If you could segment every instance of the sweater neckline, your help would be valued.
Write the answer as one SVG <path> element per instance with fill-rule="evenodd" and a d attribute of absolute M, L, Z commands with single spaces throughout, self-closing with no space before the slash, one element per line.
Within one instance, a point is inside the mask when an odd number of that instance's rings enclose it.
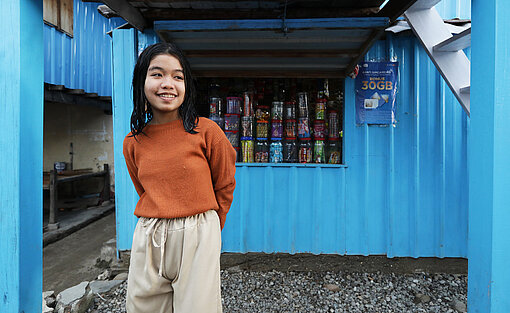
<path fill-rule="evenodd" d="M 145 126 L 149 129 L 147 130 L 172 130 L 176 129 L 183 128 L 183 124 L 182 119 L 178 119 L 170 122 L 159 124 L 149 124 Z"/>

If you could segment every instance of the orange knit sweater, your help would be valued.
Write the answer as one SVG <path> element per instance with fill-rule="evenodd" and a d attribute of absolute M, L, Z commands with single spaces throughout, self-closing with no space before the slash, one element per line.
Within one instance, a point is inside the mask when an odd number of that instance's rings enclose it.
<path fill-rule="evenodd" d="M 129 133 L 124 140 L 123 151 L 128 170 L 136 190 L 140 196 L 134 214 L 139 217 L 172 218 L 192 216 L 213 209 L 217 211 L 222 229 L 225 222 L 226 216 L 232 202 L 235 185 L 235 165 L 236 153 L 223 131 L 211 120 L 201 117 L 196 128 L 197 134 L 186 133 L 181 119 L 169 123 L 154 125 L 148 125 L 143 129 L 146 136 L 142 134 L 136 136 L 138 143 Z"/>

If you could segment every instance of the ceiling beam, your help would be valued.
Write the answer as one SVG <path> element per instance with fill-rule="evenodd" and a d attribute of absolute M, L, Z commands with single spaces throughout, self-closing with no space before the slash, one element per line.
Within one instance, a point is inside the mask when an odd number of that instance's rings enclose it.
<path fill-rule="evenodd" d="M 374 42 L 378 40 L 384 33 L 384 29 L 375 29 L 368 38 L 363 44 L 359 51 L 359 53 L 357 57 L 353 58 L 346 68 L 345 75 L 346 76 L 350 75 L 354 69 L 357 64 L 363 59 L 365 55 L 372 46 Z"/>
<path fill-rule="evenodd" d="M 198 77 L 225 78 L 231 78 L 235 77 L 244 78 L 250 77 L 251 78 L 344 78 L 344 71 L 340 70 L 312 70 L 308 71 L 300 70 L 223 70 L 192 70 L 193 76 Z"/>
<path fill-rule="evenodd" d="M 380 16 L 389 17 L 390 21 L 390 23 L 394 22 L 397 18 L 403 15 L 405 11 L 411 7 L 417 0 L 390 0 L 381 10 L 378 14 L 377 16 Z"/>
<path fill-rule="evenodd" d="M 102 2 L 124 19 L 134 27 L 140 31 L 142 31 L 149 25 L 141 13 L 138 9 L 132 6 L 125 0 L 102 0 Z"/>
<path fill-rule="evenodd" d="M 283 15 L 282 9 L 261 9 L 253 10 L 231 9 L 183 9 L 169 8 L 165 9 L 161 8 L 143 8 L 143 16 L 149 20 L 172 20 L 203 19 L 212 19 L 216 20 L 223 19 L 271 19 L 276 18 L 281 19 Z M 325 18 L 348 17 L 366 17 L 375 16 L 379 10 L 378 8 L 350 9 L 340 8 L 288 8 L 286 14 L 286 18 Z"/>
<path fill-rule="evenodd" d="M 92 107 L 96 107 L 103 110 L 107 111 L 111 111 L 112 107 L 111 102 L 111 97 L 105 98 L 99 97 L 95 98 L 87 97 L 83 95 L 74 94 L 70 93 L 65 90 L 56 90 L 50 87 L 44 90 L 44 100 L 50 102 L 70 104 L 81 105 Z M 105 100 L 109 98 L 110 101 Z"/>
<path fill-rule="evenodd" d="M 158 21 L 154 22 L 154 27 L 155 31 L 202 31 L 225 30 L 235 31 L 246 30 L 282 29 L 283 24 L 282 20 L 276 19 L 256 19 L 254 20 L 206 20 L 166 21 Z M 325 28 L 338 29 L 368 29 L 373 28 L 382 29 L 386 28 L 389 24 L 388 18 L 384 17 L 362 17 L 358 18 L 334 18 L 300 19 L 289 19 L 285 20 L 285 25 L 289 30 L 296 29 L 312 29 L 316 28 L 321 29 Z"/>
<path fill-rule="evenodd" d="M 354 50 L 281 50 L 186 50 L 185 53 L 188 58 L 209 57 L 209 58 L 216 57 L 257 57 L 280 58 L 307 57 L 315 58 L 330 57 L 346 57 L 351 58 L 357 56 L 358 52 Z"/>

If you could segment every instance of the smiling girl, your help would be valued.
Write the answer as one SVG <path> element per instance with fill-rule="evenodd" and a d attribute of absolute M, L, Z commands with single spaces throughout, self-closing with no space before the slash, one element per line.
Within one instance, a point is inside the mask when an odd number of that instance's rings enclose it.
<path fill-rule="evenodd" d="M 134 106 L 131 118 L 131 131 L 124 140 L 123 151 L 127 167 L 135 188 L 140 198 L 133 213 L 139 218 L 134 232 L 129 271 L 126 307 L 128 313 L 143 313 L 170 312 L 182 313 L 193 312 L 199 313 L 222 312 L 220 278 L 221 230 L 225 223 L 226 216 L 233 199 L 236 152 L 218 125 L 206 118 L 198 118 L 194 107 L 195 89 L 189 65 L 182 53 L 174 44 L 158 43 L 146 48 L 139 57 L 133 72 L 133 98 Z"/>

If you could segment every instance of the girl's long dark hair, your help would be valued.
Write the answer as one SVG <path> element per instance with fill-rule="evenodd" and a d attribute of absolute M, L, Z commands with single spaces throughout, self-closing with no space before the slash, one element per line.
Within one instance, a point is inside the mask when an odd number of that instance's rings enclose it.
<path fill-rule="evenodd" d="M 145 95 L 144 86 L 147 73 L 150 63 L 156 56 L 164 54 L 171 55 L 178 59 L 183 69 L 184 74 L 185 92 L 185 96 L 182 104 L 178 110 L 179 115 L 182 120 L 185 131 L 192 134 L 197 133 L 196 129 L 198 122 L 198 115 L 195 108 L 196 89 L 190 66 L 182 51 L 175 45 L 171 43 L 156 43 L 146 48 L 139 56 L 133 72 L 132 89 L 133 87 L 133 111 L 131 117 L 131 127 L 132 135 L 135 136 L 143 132 L 144 127 L 151 121 L 153 117 L 152 108 Z"/>

